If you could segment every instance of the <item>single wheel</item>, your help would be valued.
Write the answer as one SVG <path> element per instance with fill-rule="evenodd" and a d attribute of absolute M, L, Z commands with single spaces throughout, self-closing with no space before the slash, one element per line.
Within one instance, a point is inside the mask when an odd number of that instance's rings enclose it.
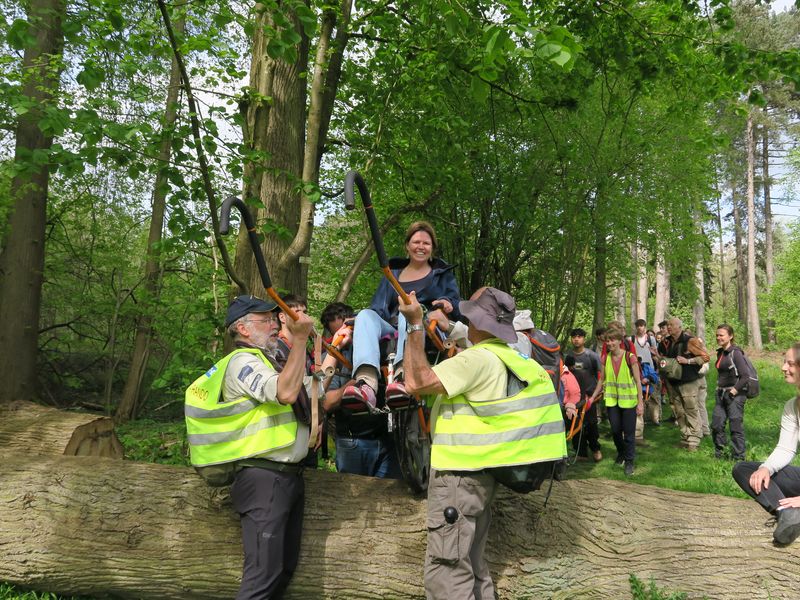
<path fill-rule="evenodd" d="M 395 423 L 393 431 L 395 446 L 402 475 L 409 486 L 414 493 L 422 493 L 427 490 L 430 470 L 430 457 L 431 445 L 429 435 L 420 422 L 420 418 L 427 418 L 425 408 L 414 402 L 409 408 L 393 412 Z"/>

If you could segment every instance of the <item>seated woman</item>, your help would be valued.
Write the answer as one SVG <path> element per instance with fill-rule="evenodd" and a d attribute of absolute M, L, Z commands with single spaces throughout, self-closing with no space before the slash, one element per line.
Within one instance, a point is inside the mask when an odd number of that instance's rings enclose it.
<path fill-rule="evenodd" d="M 355 384 L 347 387 L 342 395 L 345 399 L 362 401 L 370 406 L 375 406 L 378 386 L 380 361 L 380 338 L 397 333 L 398 341 L 394 362 L 395 366 L 396 382 L 388 386 L 386 392 L 387 400 L 407 396 L 402 381 L 402 363 L 406 334 L 406 322 L 398 310 L 398 294 L 384 276 L 372 300 L 370 308 L 360 311 L 356 317 L 353 333 L 353 363 Z M 434 319 L 439 323 L 447 323 L 448 316 L 452 321 L 460 317 L 458 309 L 460 294 L 451 266 L 439 258 L 433 258 L 438 246 L 434 228 L 423 220 L 411 224 L 404 239 L 407 258 L 391 258 L 388 265 L 406 293 L 414 291 L 419 302 L 429 309 L 428 319 Z"/>
<path fill-rule="evenodd" d="M 800 536 L 800 467 L 789 465 L 796 453 L 800 435 L 800 342 L 793 345 L 786 353 L 782 369 L 786 381 L 797 386 L 797 395 L 785 404 L 781 420 L 779 443 L 764 463 L 750 462 L 737 462 L 733 468 L 733 476 L 737 484 L 766 510 L 777 517 L 777 525 L 773 535 L 774 541 L 782 545 L 789 544 Z"/>

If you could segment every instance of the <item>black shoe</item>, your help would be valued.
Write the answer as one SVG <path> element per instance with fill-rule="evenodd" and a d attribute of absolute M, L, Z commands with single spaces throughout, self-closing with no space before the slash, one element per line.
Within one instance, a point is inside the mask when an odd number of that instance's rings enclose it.
<path fill-rule="evenodd" d="M 626 476 L 632 476 L 634 473 L 634 465 L 633 461 L 625 461 L 625 463 L 624 472 Z"/>
<path fill-rule="evenodd" d="M 618 455 L 615 460 L 614 464 L 617 465 L 622 465 L 624 462 L 624 458 L 620 455 Z"/>
<path fill-rule="evenodd" d="M 773 534 L 774 541 L 778 544 L 783 545 L 788 545 L 795 541 L 800 535 L 800 508 L 786 508 L 778 512 L 777 526 Z"/>
<path fill-rule="evenodd" d="M 715 458 L 718 459 L 722 459 L 723 457 L 723 450 L 719 449 L 716 449 L 714 455 Z"/>

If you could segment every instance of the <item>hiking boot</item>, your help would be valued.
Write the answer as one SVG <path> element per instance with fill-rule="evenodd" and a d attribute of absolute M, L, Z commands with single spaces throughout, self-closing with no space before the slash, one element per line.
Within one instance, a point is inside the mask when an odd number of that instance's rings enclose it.
<path fill-rule="evenodd" d="M 687 445 L 685 449 L 688 452 L 693 453 L 698 451 L 699 449 L 700 448 L 696 445 Z"/>
<path fill-rule="evenodd" d="M 776 543 L 783 545 L 787 545 L 793 543 L 800 535 L 800 508 L 786 508 L 778 512 L 777 526 L 773 534 L 773 538 Z"/>
<path fill-rule="evenodd" d="M 385 392 L 386 403 L 390 408 L 395 409 L 405 408 L 409 406 L 412 399 L 406 390 L 403 381 L 396 381 L 387 385 Z"/>
<path fill-rule="evenodd" d="M 675 444 L 674 447 L 677 448 L 682 449 L 686 449 L 688 445 L 688 444 L 685 440 L 681 440 L 681 441 Z"/>
<path fill-rule="evenodd" d="M 649 445 L 645 440 L 644 438 L 639 438 L 635 439 L 635 445 L 641 447 L 649 447 Z"/>
<path fill-rule="evenodd" d="M 624 459 L 621 455 L 617 455 L 617 456 L 614 463 L 616 465 L 621 465 L 624 463 Z"/>
<path fill-rule="evenodd" d="M 632 476 L 634 473 L 634 465 L 633 461 L 625 461 L 624 472 L 626 476 Z"/>
<path fill-rule="evenodd" d="M 375 411 L 377 403 L 375 391 L 364 380 L 360 380 L 355 384 L 346 387 L 343 393 L 341 403 L 342 408 L 358 412 L 367 411 L 371 413 Z"/>
<path fill-rule="evenodd" d="M 715 458 L 718 459 L 722 459 L 724 453 L 722 449 L 716 449 L 714 455 Z"/>
<path fill-rule="evenodd" d="M 600 450 L 596 451 L 594 451 L 592 455 L 594 462 L 600 462 L 603 458 L 602 454 Z"/>

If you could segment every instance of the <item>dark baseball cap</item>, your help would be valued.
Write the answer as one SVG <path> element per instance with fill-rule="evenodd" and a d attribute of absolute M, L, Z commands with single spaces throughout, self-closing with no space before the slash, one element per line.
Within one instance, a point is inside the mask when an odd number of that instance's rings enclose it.
<path fill-rule="evenodd" d="M 509 343 L 517 342 L 517 334 L 513 324 L 516 311 L 516 306 L 514 298 L 505 292 L 488 286 L 476 300 L 464 301 L 459 302 L 459 310 L 470 322 L 476 329 L 489 333 Z"/>
<path fill-rule="evenodd" d="M 228 307 L 224 326 L 227 327 L 234 322 L 248 314 L 253 313 L 264 313 L 273 311 L 277 308 L 277 304 L 271 301 L 266 301 L 251 295 L 246 296 L 238 296 L 233 299 Z"/>

